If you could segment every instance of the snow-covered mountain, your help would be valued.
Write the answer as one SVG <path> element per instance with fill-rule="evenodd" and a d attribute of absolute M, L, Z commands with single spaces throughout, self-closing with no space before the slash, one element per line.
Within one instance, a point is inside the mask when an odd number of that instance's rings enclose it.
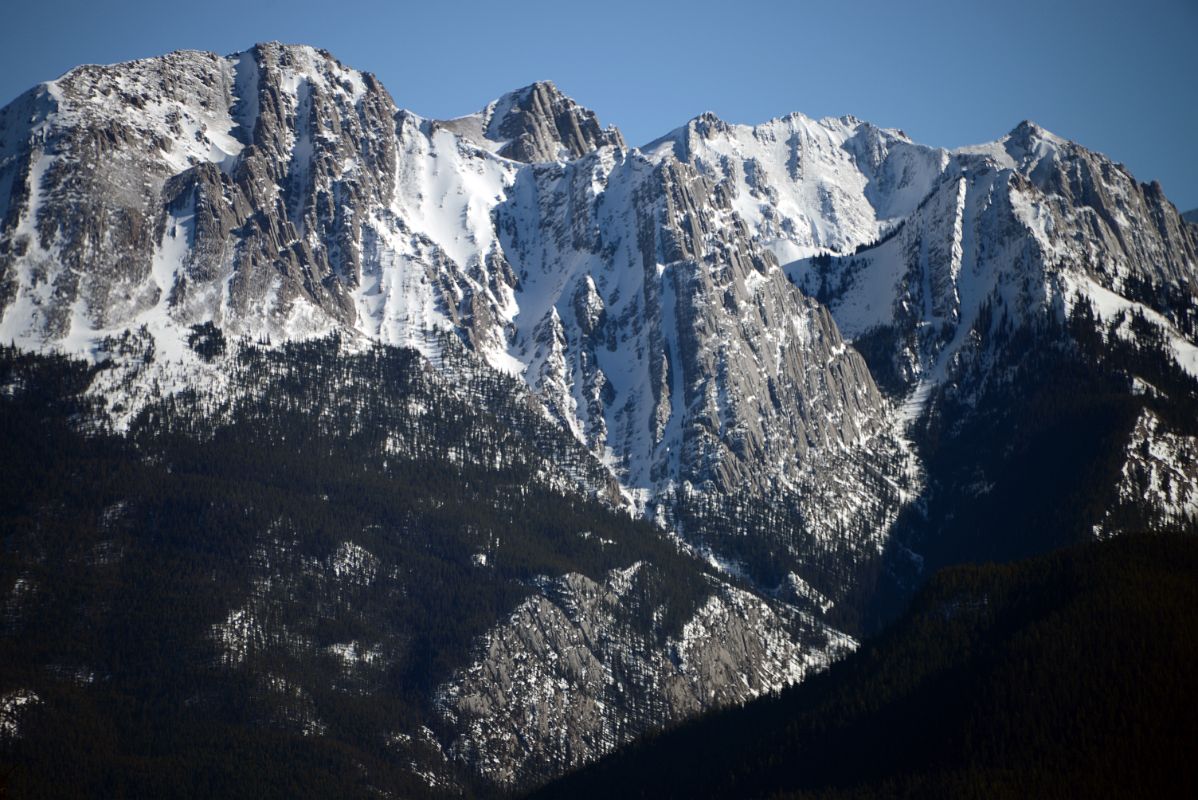
<path fill-rule="evenodd" d="M 1078 301 L 1091 303 L 1104 320 L 1134 309 L 1161 325 L 1175 359 L 1189 372 L 1198 376 L 1198 352 L 1192 342 L 1196 320 L 1193 299 L 1198 289 L 1198 240 L 1156 185 L 1139 185 L 1122 167 L 1025 121 L 996 143 L 954 152 L 932 190 L 886 241 L 820 268 L 810 259 L 791 265 L 793 277 L 809 291 L 828 298 L 843 330 L 853 338 L 875 327 L 898 324 L 907 339 L 920 339 L 917 327 L 932 327 L 934 336 L 905 351 L 902 371 L 909 382 L 942 383 L 968 349 L 983 346 L 991 331 L 976 330 L 983 308 L 1002 308 L 1014 326 L 1053 308 L 1067 314 Z"/>
<path fill-rule="evenodd" d="M 655 624 L 655 644 L 645 645 L 620 603 L 629 575 L 552 577 L 479 640 L 477 658 L 436 688 L 449 754 L 500 781 L 564 768 L 593 758 L 629 736 L 708 706 L 745 699 L 795 679 L 851 644 L 882 584 L 910 586 L 927 548 L 952 535 L 966 504 L 999 497 L 1022 452 L 1018 417 L 978 433 L 997 408 L 1043 384 L 1042 354 L 1084 366 L 1087 390 L 1107 371 L 1122 410 L 1093 489 L 1101 497 L 1069 519 L 1095 534 L 1187 524 L 1198 514 L 1195 423 L 1185 418 L 1198 376 L 1198 227 L 1185 223 L 1157 186 L 1139 184 L 1121 165 L 1025 122 L 994 143 L 947 151 L 850 117 L 812 120 L 797 113 L 756 126 L 728 124 L 707 113 L 639 149 L 546 81 L 509 93 L 469 116 L 434 121 L 399 108 L 378 80 L 309 47 L 267 44 L 227 57 L 189 51 L 110 67 L 84 66 L 32 89 L 0 112 L 0 340 L 32 352 L 60 351 L 101 365 L 87 390 L 121 431 L 164 392 L 198 392 L 214 410 L 249 402 L 237 349 L 196 347 L 214 329 L 228 340 L 280 345 L 336 334 L 346 354 L 381 345 L 418 349 L 440 381 L 491 414 L 495 404 L 463 389 L 484 372 L 514 377 L 511 392 L 572 442 L 555 444 L 538 476 L 553 491 L 587 493 L 658 524 L 727 578 L 679 640 Z M 978 457 L 963 469 L 958 449 Z"/>
<path fill-rule="evenodd" d="M 29 92 L 4 112 L 3 179 L 9 190 L 2 243 L 4 312 L 0 335 L 21 345 L 103 356 L 103 337 L 145 324 L 163 362 L 194 360 L 182 344 L 189 326 L 210 320 L 229 333 L 278 342 L 340 330 L 365 339 L 426 349 L 431 331 L 456 331 L 493 367 L 522 376 L 550 413 L 576 434 L 619 479 L 631 506 L 669 519 L 671 493 L 712 489 L 788 493 L 821 470 L 893 460 L 893 480 L 903 471 L 898 445 L 884 430 L 881 399 L 860 356 L 844 345 L 828 312 L 789 286 L 774 257 L 710 180 L 692 165 L 666 155 L 626 149 L 620 136 L 545 83 L 507 95 L 475 115 L 441 123 L 398 110 L 379 83 L 310 48 L 264 45 L 230 58 L 188 52 L 114 67 L 83 67 Z M 894 512 L 895 498 L 865 491 L 851 502 L 883 517 Z"/>

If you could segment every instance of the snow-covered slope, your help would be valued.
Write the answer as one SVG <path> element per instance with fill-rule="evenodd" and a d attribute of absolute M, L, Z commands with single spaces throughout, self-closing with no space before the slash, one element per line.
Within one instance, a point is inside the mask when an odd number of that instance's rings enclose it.
<path fill-rule="evenodd" d="M 497 223 L 508 259 L 520 269 L 511 352 L 527 367 L 526 376 L 560 418 L 608 460 L 628 488 L 655 496 L 685 481 L 729 486 L 791 480 L 812 451 L 855 447 L 877 430 L 874 413 L 881 402 L 858 355 L 846 349 L 826 312 L 793 290 L 769 252 L 746 241 L 736 219 L 703 177 L 674 160 L 656 164 L 636 153 L 606 150 L 568 164 L 522 171 L 506 202 L 497 207 Z M 777 467 L 770 475 L 756 468 L 764 462 Z"/>
<path fill-rule="evenodd" d="M 1079 301 L 1091 305 L 1104 324 L 1135 311 L 1159 326 L 1173 358 L 1191 374 L 1198 375 L 1195 326 L 1198 321 L 1198 238 L 1155 185 L 1140 185 L 1120 165 L 1025 122 L 998 142 L 953 152 L 930 192 L 883 243 L 838 258 L 808 258 L 788 265 L 788 273 L 805 291 L 828 302 L 844 334 L 851 340 L 887 328 L 896 336 L 895 367 L 910 392 L 908 410 L 916 415 L 929 390 L 952 378 L 962 362 L 983 359 L 990 340 L 1002 326 L 1019 328 L 1051 314 L 1063 320 Z"/>
<path fill-rule="evenodd" d="M 1104 315 L 1135 308 L 1161 320 L 1177 360 L 1192 367 L 1198 239 L 1155 185 L 1139 185 L 1122 166 L 1025 121 L 997 142 L 950 151 L 913 144 L 899 131 L 880 129 L 851 117 L 814 120 L 795 114 L 755 126 L 732 125 L 707 113 L 644 148 L 653 159 L 677 158 L 705 174 L 747 227 L 752 239 L 770 249 L 805 293 L 827 301 L 843 334 L 851 340 L 881 328 L 897 327 L 905 345 L 894 355 L 912 398 L 908 410 L 915 414 L 931 386 L 942 384 L 984 309 L 999 304 L 1026 321 L 1052 308 L 1063 314 L 1083 295 Z"/>
<path fill-rule="evenodd" d="M 708 112 L 644 148 L 656 160 L 671 156 L 692 165 L 708 178 L 746 224 L 783 264 L 824 251 L 843 253 L 875 241 L 908 215 L 924 198 L 945 167 L 949 157 L 945 151 L 914 144 L 900 131 L 882 129 L 849 116 L 814 120 L 797 113 L 756 126 L 728 124 Z"/>

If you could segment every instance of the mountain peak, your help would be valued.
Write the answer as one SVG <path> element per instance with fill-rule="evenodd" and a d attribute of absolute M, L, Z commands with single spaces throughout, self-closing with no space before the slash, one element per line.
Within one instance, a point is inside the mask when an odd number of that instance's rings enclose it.
<path fill-rule="evenodd" d="M 601 128 L 595 112 L 581 106 L 564 94 L 551 81 L 539 81 L 502 97 L 489 107 L 486 131 L 489 139 L 506 142 L 499 152 L 506 157 L 529 163 L 577 158 L 605 145 L 625 145 L 622 136 L 615 127 Z"/>
<path fill-rule="evenodd" d="M 331 54 L 326 50 L 309 45 L 296 43 L 286 43 L 275 40 L 257 42 L 244 52 L 251 52 L 296 55 L 318 55 L 331 58 Z"/>
<path fill-rule="evenodd" d="M 1024 165 L 1025 169 L 1031 169 L 1053 154 L 1060 152 L 1062 147 L 1069 144 L 1066 140 L 1048 131 L 1029 119 L 1024 119 L 998 142 L 1015 163 Z"/>
<path fill-rule="evenodd" d="M 1006 142 L 1028 149 L 1033 149 L 1037 144 L 1044 143 L 1055 145 L 1063 144 L 1065 140 L 1029 119 L 1024 119 L 1009 132 L 1005 138 Z"/>
<path fill-rule="evenodd" d="M 666 134 L 645 144 L 641 148 L 645 153 L 654 154 L 658 157 L 671 152 L 674 157 L 681 161 L 689 160 L 691 148 L 689 140 L 693 137 L 703 140 L 709 140 L 729 131 L 732 127 L 712 111 L 705 111 L 689 119 L 685 124 L 672 130 Z"/>
<path fill-rule="evenodd" d="M 436 123 L 488 150 L 515 161 L 536 163 L 575 159 L 608 145 L 624 146 L 624 140 L 618 129 L 613 126 L 602 128 L 595 113 L 561 92 L 551 80 L 540 80 L 502 95 L 477 113 Z"/>
<path fill-rule="evenodd" d="M 502 97 L 512 97 L 527 98 L 538 92 L 545 93 L 555 98 L 573 101 L 561 91 L 552 80 L 538 80 L 506 94 Z"/>
<path fill-rule="evenodd" d="M 693 130 L 705 138 L 710 138 L 711 136 L 728 130 L 730 125 L 714 112 L 710 111 L 706 111 L 695 117 L 689 122 L 687 127 Z"/>
<path fill-rule="evenodd" d="M 501 156 L 528 163 L 575 159 L 606 145 L 624 146 L 623 137 L 615 127 L 602 128 L 594 112 L 580 105 L 564 94 L 550 81 L 538 81 L 504 95 L 489 105 L 482 114 L 482 133 L 485 138 L 499 145 L 497 151 Z"/>

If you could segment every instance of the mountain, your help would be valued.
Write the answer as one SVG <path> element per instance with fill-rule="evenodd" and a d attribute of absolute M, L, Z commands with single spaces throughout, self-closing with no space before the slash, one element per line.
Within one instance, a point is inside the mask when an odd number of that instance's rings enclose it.
<path fill-rule="evenodd" d="M 6 698 L 126 696 L 127 654 L 107 654 L 114 683 L 71 682 L 86 660 L 30 621 L 55 613 L 42 530 L 65 524 L 99 549 L 109 547 L 101 508 L 140 508 L 127 525 L 146 570 L 176 570 L 196 554 L 160 528 L 157 484 L 224 511 L 209 527 L 165 517 L 211 549 L 199 561 L 226 591 L 189 607 L 185 597 L 138 599 L 158 630 L 170 627 L 157 609 L 182 609 L 196 622 L 182 650 L 208 665 L 189 679 L 245 689 L 255 747 L 368 759 L 362 792 L 528 784 L 595 759 L 644 732 L 806 679 L 896 616 L 935 568 L 962 562 L 1019 558 L 1121 531 L 1189 529 L 1198 513 L 1198 235 L 1161 193 L 1106 158 L 1025 122 L 995 143 L 948 152 L 850 117 L 811 120 L 797 113 L 750 128 L 706 114 L 639 149 L 546 81 L 511 92 L 466 117 L 434 121 L 399 108 L 378 81 L 311 47 L 266 43 L 228 57 L 190 51 L 108 67 L 84 66 L 32 89 L 0 112 L 0 341 L 8 341 L 2 384 L 12 415 L 5 451 L 83 481 L 75 504 L 9 502 L 3 522 L 14 552 L 0 586 L 13 599 Z M 224 504 L 226 460 L 267 504 L 251 526 Z M 204 702 L 186 722 L 165 706 L 147 711 L 163 728 L 246 724 Z M 85 581 L 81 567 L 58 564 L 96 620 L 124 605 Z M 313 477 L 328 458 L 342 499 L 326 514 L 299 516 L 309 493 L 339 497 Z M 339 587 L 349 562 L 372 565 L 365 611 Z M 97 447 L 102 468 L 144 477 L 110 485 L 75 454 Z M 398 727 L 362 710 L 385 693 L 405 709 Z M 415 554 L 430 583 L 415 595 L 400 566 Z M 520 530 L 539 504 L 569 515 Z M 26 427 L 61 445 L 49 452 Z M 329 677 L 339 662 L 353 681 Z"/>
<path fill-rule="evenodd" d="M 1188 222 L 1198 222 L 1198 209 L 1194 209 L 1189 211 L 1182 214 L 1183 219 Z"/>
<path fill-rule="evenodd" d="M 740 708 L 718 712 L 642 742 L 531 794 L 536 798 L 677 797 L 1008 797 L 1113 794 L 1128 797 L 1180 796 L 1198 786 L 1198 774 L 1189 755 L 1198 733 L 1187 710 L 1198 696 L 1198 683 L 1175 666 L 1194 654 L 1196 540 L 1192 537 L 1133 535 L 1121 540 L 1092 543 L 1013 565 L 957 568 L 940 572 L 918 596 L 909 612 L 887 633 L 810 682 Z"/>

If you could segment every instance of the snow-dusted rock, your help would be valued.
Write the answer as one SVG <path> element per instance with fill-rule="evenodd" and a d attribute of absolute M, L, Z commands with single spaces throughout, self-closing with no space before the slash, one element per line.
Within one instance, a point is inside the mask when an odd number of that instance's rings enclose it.
<path fill-rule="evenodd" d="M 493 781 L 506 785 L 552 774 L 589 762 L 641 734 L 703 710 L 746 700 L 793 683 L 857 647 L 855 641 L 785 604 L 765 600 L 726 584 L 714 584 L 708 597 L 675 635 L 663 628 L 661 611 L 644 604 L 652 567 L 641 563 L 612 571 L 601 584 L 577 573 L 548 582 L 484 637 L 477 649 L 476 660 L 438 690 L 438 704 L 456 732 L 449 752 Z"/>

